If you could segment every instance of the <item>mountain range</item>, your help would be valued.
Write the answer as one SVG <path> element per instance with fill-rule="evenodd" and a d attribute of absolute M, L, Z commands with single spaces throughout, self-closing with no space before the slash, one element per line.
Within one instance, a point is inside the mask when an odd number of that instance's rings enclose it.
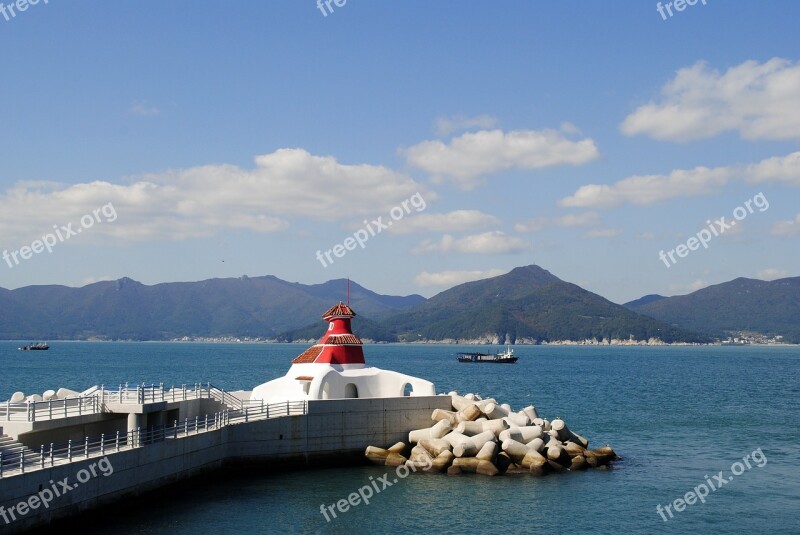
<path fill-rule="evenodd" d="M 666 323 L 709 335 L 723 338 L 740 333 L 759 333 L 770 337 L 783 336 L 786 341 L 800 343 L 800 276 L 770 281 L 742 278 L 704 288 L 688 295 L 669 297 L 650 295 L 625 304 L 627 308 Z"/>
<path fill-rule="evenodd" d="M 419 295 L 401 296 L 381 295 L 350 281 L 350 303 L 359 315 L 354 320 L 354 331 L 365 339 L 394 342 L 441 341 L 468 343 L 528 343 L 596 339 L 642 340 L 657 339 L 667 342 L 708 342 L 732 332 L 747 331 L 784 336 L 787 341 L 800 341 L 800 329 L 791 322 L 800 313 L 800 277 L 769 282 L 741 278 L 683 296 L 667 297 L 652 294 L 622 306 L 559 278 L 537 265 L 516 268 L 507 274 L 455 286 L 428 299 Z M 320 314 L 336 302 L 347 300 L 347 280 L 340 279 L 314 285 L 287 282 L 273 276 L 247 277 L 149 285 L 126 278 L 75 288 L 60 286 L 31 286 L 12 290 L 0 289 L 0 339 L 47 340 L 72 339 L 151 340 L 198 338 L 246 337 L 290 341 L 318 339 L 324 328 Z"/>

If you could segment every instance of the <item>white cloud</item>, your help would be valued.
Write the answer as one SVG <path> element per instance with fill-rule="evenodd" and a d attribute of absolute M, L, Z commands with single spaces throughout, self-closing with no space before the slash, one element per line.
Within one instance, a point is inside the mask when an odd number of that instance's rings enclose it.
<path fill-rule="evenodd" d="M 494 231 L 468 236 L 458 239 L 448 234 L 443 236 L 438 243 L 431 240 L 425 240 L 414 249 L 415 254 L 434 252 L 444 253 L 497 254 L 518 253 L 529 249 L 529 244 L 519 238 L 507 235 L 501 231 Z"/>
<path fill-rule="evenodd" d="M 563 122 L 560 127 L 561 131 L 568 134 L 581 135 L 581 130 L 570 122 Z"/>
<path fill-rule="evenodd" d="M 455 132 L 476 128 L 483 129 L 489 129 L 495 127 L 497 123 L 497 118 L 486 114 L 470 117 L 460 114 L 452 117 L 441 117 L 437 118 L 434 125 L 436 134 L 440 136 L 445 136 Z"/>
<path fill-rule="evenodd" d="M 579 228 L 593 227 L 602 224 L 599 214 L 590 211 L 581 213 L 569 214 L 550 220 L 544 217 L 539 217 L 524 221 L 519 222 L 515 224 L 515 231 L 519 232 L 532 233 L 541 231 L 548 227 Z"/>
<path fill-rule="evenodd" d="M 587 138 L 579 141 L 569 140 L 559 132 L 551 130 L 533 131 L 529 130 L 507 132 L 497 129 L 464 134 L 451 140 L 449 144 L 439 141 L 426 141 L 404 150 L 409 164 L 424 170 L 438 177 L 449 177 L 466 190 L 477 185 L 481 176 L 507 169 L 535 169 L 564 164 L 580 165 L 597 158 L 599 153 L 593 140 Z"/>
<path fill-rule="evenodd" d="M 770 231 L 772 235 L 785 236 L 791 236 L 800 234 L 800 213 L 798 213 L 794 220 L 782 221 L 774 224 Z"/>
<path fill-rule="evenodd" d="M 711 194 L 727 183 L 732 174 L 731 169 L 723 167 L 717 168 L 698 167 L 690 170 L 676 170 L 667 175 L 632 176 L 610 185 L 602 184 L 592 184 L 581 186 L 572 196 L 562 199 L 559 204 L 566 207 L 587 207 L 606 208 L 626 203 L 641 205 L 648 205 L 678 197 L 686 197 Z"/>
<path fill-rule="evenodd" d="M 135 115 L 146 116 L 154 116 L 159 114 L 160 110 L 155 106 L 151 105 L 144 101 L 140 101 L 133 104 L 130 109 L 129 112 Z"/>
<path fill-rule="evenodd" d="M 514 226 L 515 232 L 526 233 L 532 233 L 539 232 L 548 227 L 550 222 L 544 216 L 518 222 Z"/>
<path fill-rule="evenodd" d="M 91 236 L 110 235 L 118 239 L 138 240 L 149 239 L 179 239 L 212 235 L 223 229 L 243 229 L 264 233 L 286 229 L 291 218 L 331 222 L 386 213 L 399 202 L 419 191 L 431 202 L 436 196 L 408 177 L 381 166 L 340 164 L 335 158 L 315 156 L 302 149 L 282 149 L 255 158 L 256 166 L 251 169 L 225 164 L 203 166 L 149 175 L 123 185 L 102 181 L 69 185 L 46 183 L 21 183 L 0 195 L 0 234 L 6 238 L 27 238 L 49 232 L 53 225 L 78 221 L 81 216 L 111 202 L 119 218 L 114 222 L 92 227 Z"/>
<path fill-rule="evenodd" d="M 605 228 L 599 228 L 587 231 L 584 235 L 584 237 L 589 238 L 612 238 L 617 236 L 621 233 L 621 229 Z"/>
<path fill-rule="evenodd" d="M 496 269 L 481 271 L 446 271 L 431 273 L 427 272 L 423 272 L 417 275 L 414 280 L 415 284 L 419 287 L 450 287 L 469 282 L 499 276 L 505 274 L 508 270 Z"/>
<path fill-rule="evenodd" d="M 790 185 L 800 186 L 800 152 L 796 152 L 782 157 L 774 157 L 763 160 L 757 164 L 754 164 L 747 167 L 745 173 L 748 181 L 752 183 L 758 183 L 772 181 L 784 182 Z"/>
<path fill-rule="evenodd" d="M 601 223 L 601 221 L 598 213 L 589 211 L 591 212 L 576 213 L 574 214 L 568 214 L 558 218 L 555 222 L 557 226 L 570 228 L 583 227 L 592 227 Z"/>
<path fill-rule="evenodd" d="M 775 268 L 768 268 L 758 272 L 757 277 L 758 279 L 770 281 L 783 278 L 789 277 L 789 273 L 788 271 Z"/>
<path fill-rule="evenodd" d="M 711 137 L 727 131 L 738 131 L 742 137 L 750 140 L 771 139 L 800 139 L 800 66 L 786 59 L 774 58 L 762 64 L 752 60 L 730 68 L 723 74 L 716 70 L 712 70 L 703 62 L 679 70 L 674 78 L 663 87 L 660 101 L 641 106 L 626 118 L 620 127 L 626 135 L 644 134 L 659 140 L 684 141 Z"/>
<path fill-rule="evenodd" d="M 398 234 L 406 234 L 429 231 L 444 232 L 454 232 L 467 231 L 486 228 L 499 225 L 501 221 L 496 217 L 476 210 L 459 210 L 451 212 L 436 214 L 423 213 L 406 219 L 401 223 L 391 227 L 390 232 Z"/>

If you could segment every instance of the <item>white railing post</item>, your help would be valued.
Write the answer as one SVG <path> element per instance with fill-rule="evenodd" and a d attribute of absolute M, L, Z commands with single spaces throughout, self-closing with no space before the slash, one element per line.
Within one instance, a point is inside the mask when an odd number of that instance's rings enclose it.
<path fill-rule="evenodd" d="M 116 433 L 115 444 L 115 448 L 117 452 L 119 452 L 120 446 L 120 434 L 119 429 Z"/>
<path fill-rule="evenodd" d="M 184 436 L 187 436 L 188 434 L 188 417 L 185 418 L 184 427 Z"/>
<path fill-rule="evenodd" d="M 21 452 L 20 459 L 20 469 L 21 473 L 24 473 L 24 465 L 25 455 L 25 451 L 24 448 Z"/>
<path fill-rule="evenodd" d="M 50 465 L 51 467 L 54 466 L 54 444 L 52 443 L 50 443 L 50 452 L 49 450 Z"/>
<path fill-rule="evenodd" d="M 136 446 L 136 447 L 140 447 L 141 445 L 141 427 L 137 427 Z"/>
<path fill-rule="evenodd" d="M 178 420 L 175 420 L 174 423 L 174 438 L 177 439 L 178 433 Z"/>
<path fill-rule="evenodd" d="M 67 452 L 68 462 L 72 462 L 72 439 L 68 440 L 68 447 Z"/>
<path fill-rule="evenodd" d="M 199 415 L 195 417 L 195 433 L 196 435 L 199 431 Z"/>
<path fill-rule="evenodd" d="M 44 445 L 43 443 L 40 447 L 40 467 L 44 469 L 45 463 L 44 449 Z"/>
<path fill-rule="evenodd" d="M 101 455 L 104 455 L 105 453 L 105 443 L 104 434 L 101 434 Z"/>
<path fill-rule="evenodd" d="M 85 437 L 84 450 L 85 448 L 85 458 L 88 458 L 89 456 L 89 436 Z"/>

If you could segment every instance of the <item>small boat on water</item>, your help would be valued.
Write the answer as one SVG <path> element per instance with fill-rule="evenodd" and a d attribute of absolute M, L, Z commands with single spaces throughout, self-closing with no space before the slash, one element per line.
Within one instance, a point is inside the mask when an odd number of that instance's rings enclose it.
<path fill-rule="evenodd" d="M 518 358 L 513 355 L 513 350 L 508 345 L 506 350 L 500 353 L 491 354 L 476 352 L 461 352 L 457 353 L 457 358 L 458 362 L 467 363 L 499 363 L 512 364 L 517 362 Z"/>
<path fill-rule="evenodd" d="M 23 351 L 44 350 L 49 350 L 49 345 L 46 343 L 32 343 L 30 344 L 17 349 Z"/>

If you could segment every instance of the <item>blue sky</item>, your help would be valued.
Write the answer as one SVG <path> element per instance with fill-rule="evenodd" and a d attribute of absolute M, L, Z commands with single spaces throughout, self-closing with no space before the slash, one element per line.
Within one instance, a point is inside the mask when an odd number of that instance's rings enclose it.
<path fill-rule="evenodd" d="M 42 1 L 6 19 L 0 13 L 0 135 L 0 251 L 0 288 L 52 283 L 74 286 L 127 276 L 148 284 L 268 274 L 308 284 L 346 276 L 380 293 L 432 295 L 453 285 L 533 263 L 619 303 L 650 293 L 676 295 L 742 276 L 770 279 L 797 275 L 800 228 L 800 40 L 795 36 L 800 4 L 791 1 L 747 2 L 698 1 L 664 20 L 653 2 L 371 2 L 351 0 L 324 16 L 313 0 L 213 2 Z M 702 246 L 689 239 L 731 223 L 735 210 L 749 201 L 750 212 Z M 35 242 L 71 223 L 74 235 L 45 249 Z M 397 206 L 391 228 L 374 234 L 378 216 L 386 223 Z M 370 234 L 362 249 L 346 238 Z"/>

